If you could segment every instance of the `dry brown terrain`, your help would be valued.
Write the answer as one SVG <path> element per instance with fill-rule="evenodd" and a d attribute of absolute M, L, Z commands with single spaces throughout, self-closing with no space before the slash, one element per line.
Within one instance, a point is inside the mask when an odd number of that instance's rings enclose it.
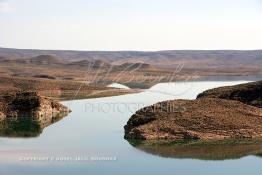
<path fill-rule="evenodd" d="M 191 139 L 195 140 L 202 139 L 200 140 L 242 138 L 262 138 L 262 109 L 250 106 L 237 101 L 219 99 L 203 98 L 204 99 L 192 100 L 178 100 L 162 102 L 150 107 L 140 110 L 134 115 L 130 119 L 125 127 L 126 133 L 125 137 L 128 139 L 137 139 L 156 140 L 163 139 L 178 140 Z M 176 107 L 178 109 L 172 109 L 172 107 Z"/>
<path fill-rule="evenodd" d="M 193 80 L 210 78 L 214 80 L 223 79 L 228 79 L 228 77 L 237 77 L 240 79 L 250 79 L 252 76 L 259 80 L 262 76 L 262 50 L 246 51 L 194 51 L 166 51 L 150 52 L 128 51 L 117 51 L 113 52 L 99 51 L 59 51 L 37 50 L 8 49 L 4 48 L 0 48 L 0 71 L 1 75 L 17 77 L 37 78 L 48 79 L 87 82 L 96 86 L 105 86 L 113 82 L 124 84 L 132 88 L 148 88 L 160 82 L 172 82 L 182 80 Z"/>
<path fill-rule="evenodd" d="M 137 92 L 137 90 L 130 89 L 130 90 L 111 88 L 106 87 L 102 86 L 91 86 L 81 82 L 69 80 L 53 80 L 37 78 L 20 77 L 0 76 L 0 94 L 2 95 L 7 93 L 11 93 L 27 91 L 35 91 L 44 96 L 49 97 L 56 98 L 62 100 L 82 99 L 87 98 L 96 98 L 100 97 L 120 95 Z"/>
<path fill-rule="evenodd" d="M 166 82 L 180 80 L 191 79 L 195 79 L 199 77 L 199 75 L 194 74 L 190 71 L 181 69 L 180 67 L 174 70 L 170 69 L 159 68 L 145 63 L 125 63 L 118 65 L 113 65 L 101 60 L 89 61 L 86 60 L 70 62 L 59 59 L 49 55 L 42 55 L 35 57 L 31 58 L 11 59 L 4 58 L 0 59 L 0 71 L 1 75 L 16 77 L 20 77 L 35 78 L 72 81 L 85 82 L 92 84 L 96 86 L 106 86 L 114 82 L 124 84 L 132 88 L 148 88 L 157 83 L 162 82 Z"/>
<path fill-rule="evenodd" d="M 261 78 L 262 72 L 261 67 L 262 63 L 261 59 L 262 51 L 171 51 L 149 52 L 101 52 L 57 51 L 25 50 L 0 48 L 0 94 L 8 92 L 34 90 L 49 97 L 64 99 L 87 98 L 99 97 L 117 95 L 136 92 L 136 90 L 128 90 L 109 88 L 107 86 L 112 83 L 121 83 L 133 89 L 142 89 L 149 88 L 157 83 L 166 82 L 184 81 L 204 79 L 207 77 L 217 80 L 221 77 L 227 78 L 233 76 L 242 79 L 248 79 L 253 76 L 257 79 Z"/>

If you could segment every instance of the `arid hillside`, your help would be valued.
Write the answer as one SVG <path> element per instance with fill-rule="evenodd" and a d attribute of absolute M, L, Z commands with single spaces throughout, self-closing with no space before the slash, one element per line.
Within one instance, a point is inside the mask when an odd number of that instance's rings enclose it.
<path fill-rule="evenodd" d="M 70 83 L 85 83 L 97 87 L 105 87 L 114 82 L 123 84 L 133 88 L 148 88 L 160 82 L 171 82 L 185 80 L 199 80 L 207 79 L 218 80 L 231 79 L 228 77 L 237 77 L 237 79 L 253 79 L 258 80 L 262 78 L 262 50 L 250 51 L 189 51 L 165 51 L 151 52 L 129 51 L 82 51 L 28 50 L 0 48 L 0 70 L 1 76 L 12 78 L 18 78 L 33 79 L 37 81 L 49 80 L 64 81 Z"/>

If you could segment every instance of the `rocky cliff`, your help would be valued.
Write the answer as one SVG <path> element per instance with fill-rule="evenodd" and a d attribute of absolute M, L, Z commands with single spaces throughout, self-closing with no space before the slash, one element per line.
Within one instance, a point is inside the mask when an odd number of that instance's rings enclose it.
<path fill-rule="evenodd" d="M 0 117 L 1 119 L 18 117 L 27 117 L 40 119 L 40 118 L 48 116 L 54 116 L 60 113 L 69 113 L 70 111 L 68 108 L 57 102 L 48 98 L 42 96 L 35 92 L 17 92 L 19 93 L 15 93 L 6 95 L 0 97 Z"/>

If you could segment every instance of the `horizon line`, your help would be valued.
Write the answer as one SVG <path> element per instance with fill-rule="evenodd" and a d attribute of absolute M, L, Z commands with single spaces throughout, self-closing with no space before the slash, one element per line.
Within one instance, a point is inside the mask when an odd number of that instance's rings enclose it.
<path fill-rule="evenodd" d="M 89 50 L 65 49 L 48 49 L 30 48 L 19 48 L 5 47 L 1 47 L 0 45 L 0 49 L 10 49 L 17 50 L 40 51 L 63 51 L 80 52 L 157 52 L 174 51 L 262 51 L 262 47 L 261 49 L 178 49 L 154 50 Z"/>

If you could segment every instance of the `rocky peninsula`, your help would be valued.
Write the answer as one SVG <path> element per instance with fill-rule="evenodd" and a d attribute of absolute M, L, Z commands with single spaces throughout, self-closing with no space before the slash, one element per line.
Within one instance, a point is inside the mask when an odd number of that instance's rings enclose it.
<path fill-rule="evenodd" d="M 154 140 L 216 140 L 227 139 L 262 138 L 262 110 L 261 106 L 262 92 L 262 81 L 233 86 L 223 87 L 209 90 L 199 94 L 197 100 L 176 100 L 161 102 L 151 106 L 142 109 L 138 111 L 130 118 L 125 127 L 125 139 Z"/>

